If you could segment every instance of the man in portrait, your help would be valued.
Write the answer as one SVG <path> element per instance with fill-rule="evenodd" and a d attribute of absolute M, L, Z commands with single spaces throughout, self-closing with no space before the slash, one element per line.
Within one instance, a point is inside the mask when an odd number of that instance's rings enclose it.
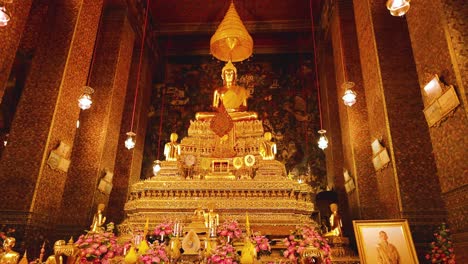
<path fill-rule="evenodd" d="M 386 232 L 384 231 L 380 231 L 379 233 L 379 237 L 380 241 L 377 246 L 377 264 L 399 264 L 401 263 L 399 254 L 395 246 L 392 244 L 388 242 L 388 236 Z"/>

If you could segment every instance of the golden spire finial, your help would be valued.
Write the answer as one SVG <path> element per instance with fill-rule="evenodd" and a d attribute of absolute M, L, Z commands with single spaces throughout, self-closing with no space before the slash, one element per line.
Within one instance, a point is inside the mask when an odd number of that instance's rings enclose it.
<path fill-rule="evenodd" d="M 253 40 L 243 24 L 235 8 L 233 1 L 232 1 L 228 10 L 224 18 L 218 27 L 215 33 L 211 38 L 210 43 L 210 51 L 213 56 L 222 61 L 227 61 L 231 60 L 234 62 L 242 61 L 250 57 L 253 51 Z"/>

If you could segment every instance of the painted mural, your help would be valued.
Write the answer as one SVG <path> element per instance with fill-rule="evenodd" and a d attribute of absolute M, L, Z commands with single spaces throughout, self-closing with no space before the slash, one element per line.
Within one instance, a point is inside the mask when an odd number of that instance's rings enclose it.
<path fill-rule="evenodd" d="M 310 54 L 289 54 L 287 55 L 270 55 L 256 56 L 241 63 L 235 63 L 238 73 L 237 84 L 247 88 L 251 95 L 248 101 L 248 110 L 257 112 L 264 125 L 264 130 L 271 132 L 278 148 L 277 159 L 284 163 L 289 173 L 295 177 L 303 179 L 319 189 L 326 189 L 326 169 L 323 151 L 317 147 L 319 124 L 319 113 L 317 103 L 317 91 L 315 84 L 313 62 Z M 169 139 L 170 133 L 176 132 L 180 138 L 186 136 L 190 120 L 194 120 L 195 113 L 201 111 L 212 111 L 211 106 L 215 89 L 222 86 L 221 70 L 225 63 L 208 57 L 179 57 L 168 60 L 166 67 L 165 81 L 154 85 L 151 107 L 148 114 L 150 118 L 147 133 L 143 166 L 142 178 L 152 177 L 151 164 L 156 159 L 163 159 L 162 148 Z"/>

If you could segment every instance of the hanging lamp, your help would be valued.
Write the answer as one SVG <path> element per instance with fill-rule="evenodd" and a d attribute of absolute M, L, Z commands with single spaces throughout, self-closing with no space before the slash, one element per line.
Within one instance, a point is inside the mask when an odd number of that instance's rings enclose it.
<path fill-rule="evenodd" d="M 95 91 L 90 85 L 91 78 L 94 65 L 96 56 L 96 53 L 98 45 L 98 41 L 101 29 L 101 25 L 102 21 L 103 12 L 101 9 L 100 18 L 99 16 L 98 26 L 95 38 L 93 50 L 90 67 L 89 66 L 88 73 L 86 83 L 84 87 L 81 89 L 83 89 L 83 93 L 78 99 L 78 105 L 80 109 L 85 110 L 89 109 L 93 103 L 91 95 L 92 95 Z"/>
<path fill-rule="evenodd" d="M 344 94 L 342 97 L 343 103 L 347 106 L 351 107 L 352 106 L 356 103 L 356 99 L 357 95 L 352 89 L 355 85 L 354 82 L 351 82 L 347 81 L 349 82 L 344 82 L 341 86 L 342 89 L 345 90 Z"/>
<path fill-rule="evenodd" d="M 410 0 L 388 0 L 386 4 L 387 8 L 392 16 L 402 16 L 406 14 L 410 7 Z"/>
<path fill-rule="evenodd" d="M 132 114 L 130 131 L 126 133 L 127 137 L 125 144 L 126 148 L 130 150 L 134 148 L 136 144 L 136 134 L 133 130 L 137 100 L 138 95 L 140 78 L 142 61 L 144 49 L 146 37 L 146 33 L 148 18 L 149 8 L 150 8 L 149 4 L 150 0 L 147 0 L 146 5 L 144 24 L 141 42 L 139 61 L 137 73 L 135 92 L 134 99 L 133 109 Z"/>
<path fill-rule="evenodd" d="M 326 130 L 323 129 L 322 111 L 321 108 L 320 87 L 320 85 L 318 77 L 317 56 L 316 47 L 315 28 L 313 12 L 312 5 L 313 5 L 312 0 L 310 0 L 310 10 L 312 25 L 313 48 L 314 53 L 315 77 L 317 92 L 317 99 L 319 112 L 320 124 L 320 130 L 318 131 L 319 135 L 318 146 L 323 150 L 328 147 L 328 140 L 326 136 L 325 137 Z"/>
<path fill-rule="evenodd" d="M 7 1 L 2 1 L 4 2 L 0 3 L 0 27 L 2 27 L 7 26 L 11 18 L 11 16 L 9 12 L 8 12 L 6 8 L 5 3 L 7 3 Z"/>
<path fill-rule="evenodd" d="M 210 40 L 210 53 L 216 58 L 222 61 L 228 61 L 237 62 L 242 61 L 250 57 L 253 51 L 253 39 L 247 31 L 236 10 L 233 2 L 231 2 L 230 6 L 218 28 Z"/>

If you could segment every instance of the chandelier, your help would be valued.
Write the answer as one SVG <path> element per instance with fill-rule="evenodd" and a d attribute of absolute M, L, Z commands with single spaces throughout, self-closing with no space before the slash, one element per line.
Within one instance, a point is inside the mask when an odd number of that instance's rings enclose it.
<path fill-rule="evenodd" d="M 9 21 L 10 21 L 11 17 L 4 4 L 0 4 L 0 27 L 8 26 L 7 25 Z"/>

